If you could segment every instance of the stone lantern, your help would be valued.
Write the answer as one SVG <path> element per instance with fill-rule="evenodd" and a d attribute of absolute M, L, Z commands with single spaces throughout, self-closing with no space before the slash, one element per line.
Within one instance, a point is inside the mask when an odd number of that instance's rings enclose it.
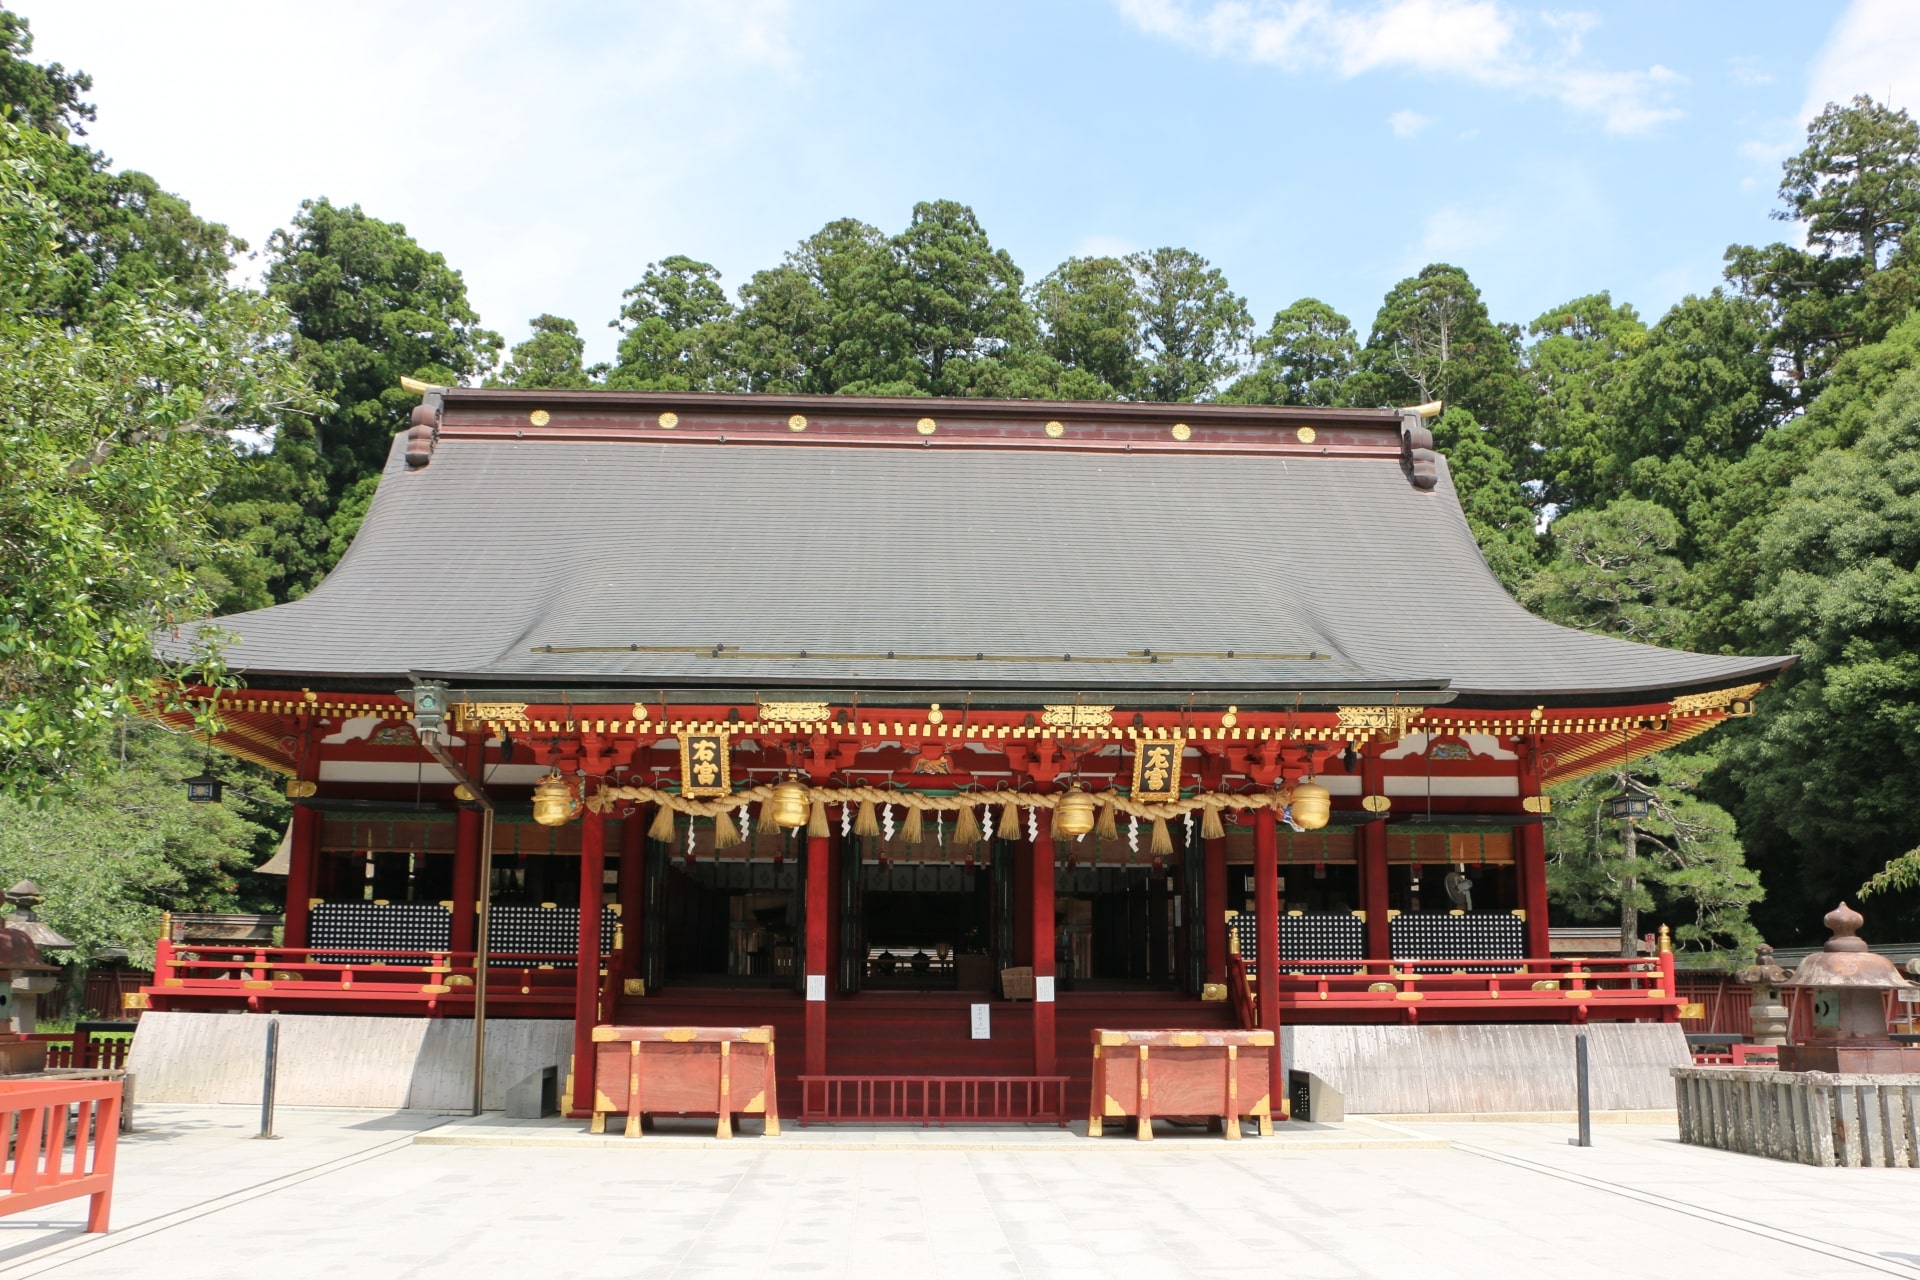
<path fill-rule="evenodd" d="M 1755 965 L 1742 970 L 1736 976 L 1736 980 L 1751 988 L 1751 1022 L 1753 1041 L 1757 1045 L 1786 1046 L 1789 1021 L 1789 1010 L 1782 1000 L 1779 988 L 1791 979 L 1791 971 L 1776 965 L 1772 946 L 1763 943 L 1758 947 Z"/>
<path fill-rule="evenodd" d="M 45 900 L 39 885 L 30 880 L 22 880 L 6 892 L 4 897 L 14 908 L 5 918 L 7 928 L 24 935 L 33 946 L 36 960 L 43 960 L 48 952 L 72 950 L 74 943 L 37 918 L 33 909 Z M 11 981 L 11 999 L 8 1013 L 12 1030 L 24 1033 L 33 1033 L 37 1026 L 37 1004 L 40 996 L 54 990 L 58 985 L 58 965 L 41 965 L 45 972 L 16 972 Z"/>
<path fill-rule="evenodd" d="M 45 1067 L 46 1043 L 26 1039 L 19 1024 L 18 1011 L 23 1005 L 26 1010 L 25 1030 L 31 1030 L 37 995 L 23 993 L 16 985 L 22 982 L 46 981 L 50 988 L 59 968 L 43 961 L 35 944 L 24 930 L 0 923 L 0 1019 L 6 1019 L 0 1032 L 0 1076 L 42 1071 Z"/>
<path fill-rule="evenodd" d="M 1804 992 L 1811 1016 L 1803 1022 L 1796 1043 L 1781 1047 L 1779 1068 L 1786 1072 L 1880 1073 L 1885 1075 L 1920 1071 L 1920 1048 L 1908 1047 L 1892 1039 L 1886 993 L 1914 990 L 1889 959 L 1872 953 L 1857 933 L 1864 921 L 1861 915 L 1843 902 L 1823 919 L 1833 934 L 1819 951 L 1808 956 L 1781 986 L 1792 992 Z"/>

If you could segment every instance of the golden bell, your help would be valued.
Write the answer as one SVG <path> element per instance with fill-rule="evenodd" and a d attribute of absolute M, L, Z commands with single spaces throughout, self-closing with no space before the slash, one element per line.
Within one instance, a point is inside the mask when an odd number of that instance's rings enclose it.
<path fill-rule="evenodd" d="M 1290 806 L 1294 822 L 1303 829 L 1317 830 L 1326 826 L 1331 816 L 1331 794 L 1325 787 L 1309 780 L 1299 783 L 1293 788 Z"/>
<path fill-rule="evenodd" d="M 1095 803 L 1090 795 L 1075 785 L 1060 797 L 1055 807 L 1054 824 L 1060 835 L 1071 839 L 1086 835 L 1093 830 L 1095 823 Z"/>
<path fill-rule="evenodd" d="M 790 775 L 773 787 L 771 818 L 776 825 L 789 830 L 806 827 L 810 819 L 810 797 L 808 788 L 795 777 Z"/>
<path fill-rule="evenodd" d="M 561 826 L 569 822 L 575 811 L 573 795 L 568 783 L 556 769 L 540 781 L 534 788 L 532 799 L 532 814 L 537 824 L 548 826 Z"/>

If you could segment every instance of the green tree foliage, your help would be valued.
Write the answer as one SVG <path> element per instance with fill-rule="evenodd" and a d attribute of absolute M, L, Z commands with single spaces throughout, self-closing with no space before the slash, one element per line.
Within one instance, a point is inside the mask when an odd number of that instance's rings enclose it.
<path fill-rule="evenodd" d="M 1182 402 L 1208 399 L 1240 368 L 1254 326 L 1244 298 L 1232 292 L 1223 273 L 1201 256 L 1187 249 L 1165 247 L 1129 256 L 1126 260 L 1134 275 L 1138 302 L 1142 357 L 1141 398 L 1160 402 Z"/>
<path fill-rule="evenodd" d="M 1540 315 L 1527 327 L 1533 342 L 1526 352 L 1525 369 L 1534 407 L 1533 437 L 1539 444 L 1532 469 L 1541 486 L 1536 500 L 1558 509 L 1605 503 L 1610 496 L 1604 478 L 1610 470 L 1614 413 L 1610 397 L 1617 378 L 1644 346 L 1647 329 L 1631 306 L 1615 304 L 1605 291 L 1575 299 Z"/>
<path fill-rule="evenodd" d="M 726 323 L 734 312 L 714 266 L 675 254 L 648 266 L 640 281 L 623 294 L 623 306 L 616 326 L 622 330 L 618 361 L 608 377 L 608 385 L 617 389 L 686 391 L 722 389 Z"/>
<path fill-rule="evenodd" d="M 1679 521 L 1667 508 L 1641 499 L 1621 498 L 1602 508 L 1579 511 L 1560 518 L 1551 527 L 1552 558 L 1527 584 L 1520 597 L 1531 610 L 1562 625 L 1651 644 L 1671 644 L 1683 633 L 1687 619 L 1677 603 L 1688 585 L 1687 571 L 1674 552 L 1682 537 Z"/>
<path fill-rule="evenodd" d="M 894 240 L 896 296 L 908 329 L 916 387 L 934 395 L 964 394 L 975 384 L 967 366 L 996 357 L 1007 350 L 1033 347 L 1037 336 L 1023 292 L 1024 276 L 1007 252 L 993 247 L 971 208 L 952 200 L 915 204 L 909 226 Z"/>
<path fill-rule="evenodd" d="M 333 407 L 317 419 L 314 446 L 325 471 L 329 494 L 337 497 L 367 475 L 377 475 L 386 463 L 392 439 L 419 398 L 399 386 L 403 375 L 444 386 L 480 377 L 492 369 L 502 339 L 481 326 L 467 299 L 465 281 L 440 254 L 423 249 L 400 224 L 372 218 L 355 205 L 342 207 L 322 198 L 304 201 L 290 228 L 275 231 L 268 242 L 267 292 L 292 315 L 294 359 Z"/>
<path fill-rule="evenodd" d="M 1444 455 L 1469 525 L 1488 564 L 1504 587 L 1515 593 L 1537 567 L 1538 547 L 1533 512 L 1526 502 L 1506 454 L 1492 440 L 1470 412 L 1462 407 L 1447 410 L 1433 425 L 1435 446 Z"/>
<path fill-rule="evenodd" d="M 1100 398 L 1133 397 L 1144 382 L 1139 300 L 1132 269 L 1119 257 L 1068 258 L 1034 286 L 1033 304 L 1043 331 L 1042 347 L 1062 368 L 1088 374 L 1106 390 Z"/>
<path fill-rule="evenodd" d="M 1245 404 L 1332 406 L 1341 402 L 1357 366 L 1359 347 L 1350 320 L 1319 299 L 1302 298 L 1276 314 L 1267 332 L 1252 342 L 1256 364 L 1220 397 L 1223 402 Z"/>
<path fill-rule="evenodd" d="M 228 780 L 223 804 L 198 804 L 187 801 L 183 779 L 201 771 L 205 763 L 191 742 L 155 726 L 127 726 L 105 771 L 79 785 L 57 805 L 31 805 L 17 798 L 0 797 L 0 880 L 34 879 L 48 896 L 36 914 L 76 944 L 75 958 L 84 961 L 114 947 L 125 948 L 134 964 L 151 964 L 160 912 L 259 909 L 272 903 L 273 885 L 256 885 L 249 871 L 272 851 L 288 810 L 263 772 L 228 762 L 216 766 Z"/>
<path fill-rule="evenodd" d="M 150 637 L 208 612 L 211 602 L 197 570 L 221 550 L 210 519 L 210 494 L 235 463 L 229 432 L 269 430 L 289 413 L 313 406 L 311 396 L 277 343 L 285 315 L 259 295 L 227 290 L 206 307 L 189 309 L 165 291 L 128 292 L 101 306 L 86 324 L 62 323 L 40 301 L 61 296 L 74 261 L 63 253 L 62 209 L 44 193 L 44 176 L 65 161 L 66 143 L 38 132 L 0 124 L 0 476 L 0 713 L 0 791 L 33 792 L 95 768 L 113 727 L 182 673 L 155 658 Z M 220 679 L 218 653 L 200 653 L 196 674 Z"/>
<path fill-rule="evenodd" d="M 1673 923 L 1673 934 L 1682 947 L 1720 953 L 1739 962 L 1750 957 L 1761 936 L 1749 917 L 1752 907 L 1764 897 L 1759 877 L 1746 865 L 1732 815 L 1697 794 L 1703 778 L 1717 763 L 1711 754 L 1669 751 L 1628 768 L 1609 769 L 1551 789 L 1554 815 L 1547 830 L 1549 896 L 1579 922 L 1620 921 L 1624 948 L 1643 933 L 1643 913 L 1656 912 Z M 1649 801 L 1649 816 L 1626 824 L 1610 818 L 1607 800 L 1627 790 Z"/>
<path fill-rule="evenodd" d="M 1728 762 L 1763 852 L 1762 868 L 1788 903 L 1828 904 L 1850 894 L 1889 859 L 1920 843 L 1920 819 L 1913 802 L 1911 780 L 1920 764 L 1920 553 L 1920 372 L 1909 371 L 1881 397 L 1871 426 L 1852 447 L 1827 450 L 1814 460 L 1761 530 L 1757 557 L 1756 616 L 1762 639 L 1800 659 L 1762 703 L 1753 723 L 1726 743 Z M 1893 904 L 1902 914 L 1882 929 L 1920 927 L 1920 907 L 1910 895 Z"/>
<path fill-rule="evenodd" d="M 1360 371 L 1347 392 L 1351 403 L 1404 405 L 1440 401 L 1469 412 L 1508 459 L 1521 482 L 1532 479 L 1529 399 L 1520 369 L 1518 329 L 1493 323 L 1478 290 L 1463 270 L 1446 264 L 1434 264 L 1395 285 L 1384 300 L 1359 359 Z"/>
<path fill-rule="evenodd" d="M 560 390 L 586 389 L 599 385 L 608 373 L 604 365 L 590 367 L 584 365 L 585 344 L 574 321 L 549 314 L 542 314 L 529 321 L 533 333 L 529 339 L 513 347 L 499 377 L 488 384 L 523 389 Z"/>
<path fill-rule="evenodd" d="M 70 134 L 85 135 L 84 125 L 96 120 L 95 108 L 81 99 L 92 87 L 91 77 L 82 71 L 69 72 L 59 63 L 40 65 L 29 60 L 34 42 L 27 19 L 0 7 L 0 107 L 6 121 L 64 139 Z"/>

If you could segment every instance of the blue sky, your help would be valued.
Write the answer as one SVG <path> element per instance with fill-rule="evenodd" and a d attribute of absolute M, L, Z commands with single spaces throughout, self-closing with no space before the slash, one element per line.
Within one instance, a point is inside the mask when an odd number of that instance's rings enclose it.
<path fill-rule="evenodd" d="M 1769 218 L 1780 164 L 1821 102 L 1865 91 L 1920 110 L 1920 3 L 1904 0 L 1513 4 L 1498 0 L 1073 0 L 962 4 L 713 0 L 702 3 L 140 3 L 16 0 L 36 31 L 36 56 L 93 72 L 100 118 L 89 139 L 122 166 L 146 170 L 259 247 L 306 196 L 323 195 L 399 222 L 463 271 L 483 320 L 516 342 L 542 310 L 579 320 L 593 356 L 610 355 L 619 295 L 654 258 L 682 252 L 717 264 L 732 288 L 830 219 L 850 215 L 898 231 L 916 200 L 947 197 L 967 202 L 1034 281 L 1067 255 L 1181 245 L 1208 256 L 1248 300 L 1259 323 L 1299 296 L 1318 296 L 1350 315 L 1363 337 L 1384 291 L 1431 260 L 1465 266 L 1499 318 L 1523 323 L 1565 299 L 1605 288 L 1651 317 L 1685 294 L 1713 286 L 1727 244 L 1793 237 Z"/>

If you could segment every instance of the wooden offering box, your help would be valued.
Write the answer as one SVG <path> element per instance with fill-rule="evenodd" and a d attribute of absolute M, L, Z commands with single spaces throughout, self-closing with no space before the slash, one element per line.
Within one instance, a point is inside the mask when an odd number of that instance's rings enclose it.
<path fill-rule="evenodd" d="M 1270 1049 L 1275 1040 L 1272 1030 L 1191 1031 L 1187 1030 L 1112 1030 L 1095 1028 L 1091 1033 L 1094 1054 L 1088 1136 L 1102 1136 L 1104 1118 L 1137 1117 L 1136 1137 L 1151 1141 L 1153 1116 L 1219 1116 L 1227 1139 L 1238 1140 L 1243 1115 L 1257 1119 L 1261 1136 L 1271 1136 Z"/>
<path fill-rule="evenodd" d="M 772 1027 L 632 1027 L 605 1025 L 595 1026 L 596 1081 L 591 1133 L 604 1133 L 607 1113 L 626 1112 L 625 1136 L 639 1137 L 644 1114 L 718 1115 L 716 1136 L 732 1137 L 732 1114 L 762 1114 L 767 1136 L 779 1136 Z"/>

